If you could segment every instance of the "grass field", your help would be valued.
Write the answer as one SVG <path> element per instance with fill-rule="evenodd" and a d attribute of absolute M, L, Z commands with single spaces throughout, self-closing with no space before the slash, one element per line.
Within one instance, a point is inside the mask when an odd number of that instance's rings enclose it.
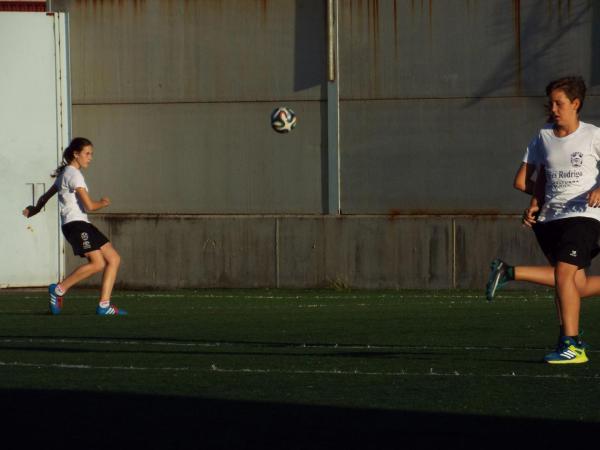
<path fill-rule="evenodd" d="M 49 316 L 45 291 L 0 291 L 0 402 L 9 427 L 36 431 L 29 438 L 77 443 L 85 448 L 103 448 L 113 437 L 96 432 L 97 420 L 108 422 L 121 443 L 164 448 L 269 448 L 395 447 L 391 438 L 431 447 L 464 447 L 487 440 L 486 449 L 506 436 L 520 434 L 541 441 L 563 427 L 575 433 L 600 432 L 600 299 L 584 300 L 582 316 L 590 363 L 576 366 L 549 366 L 539 361 L 554 346 L 557 335 L 551 291 L 503 291 L 495 302 L 487 303 L 480 292 L 454 291 L 363 291 L 213 290 L 162 292 L 117 292 L 112 301 L 130 312 L 130 316 L 111 318 L 95 317 L 96 292 L 79 291 L 68 294 L 61 316 Z M 51 435 L 55 426 L 69 428 L 69 434 Z"/>

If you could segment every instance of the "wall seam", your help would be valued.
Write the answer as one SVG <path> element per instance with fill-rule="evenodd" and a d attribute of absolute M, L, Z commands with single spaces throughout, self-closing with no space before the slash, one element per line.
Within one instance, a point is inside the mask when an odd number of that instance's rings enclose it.
<path fill-rule="evenodd" d="M 280 286 L 280 241 L 279 243 L 280 235 L 280 222 L 278 217 L 275 220 L 275 269 L 276 287 L 279 288 Z"/>
<path fill-rule="evenodd" d="M 457 285 L 456 278 L 456 219 L 453 218 L 452 221 L 452 277 L 452 289 L 456 289 Z"/>

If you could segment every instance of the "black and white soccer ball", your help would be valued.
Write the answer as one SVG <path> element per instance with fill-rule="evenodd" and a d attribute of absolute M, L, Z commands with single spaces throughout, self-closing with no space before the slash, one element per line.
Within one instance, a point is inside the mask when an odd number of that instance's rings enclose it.
<path fill-rule="evenodd" d="M 287 107 L 278 107 L 272 112 L 271 117 L 271 123 L 272 127 L 276 132 L 281 133 L 287 133 L 294 129 L 297 123 L 297 119 L 296 115 L 292 109 Z"/>

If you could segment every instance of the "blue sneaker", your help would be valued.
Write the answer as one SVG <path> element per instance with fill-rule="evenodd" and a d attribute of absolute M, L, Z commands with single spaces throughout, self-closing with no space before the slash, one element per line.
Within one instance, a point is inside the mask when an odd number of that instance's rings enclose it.
<path fill-rule="evenodd" d="M 499 259 L 495 259 L 491 264 L 491 270 L 486 287 L 486 297 L 488 301 L 492 301 L 495 295 L 496 291 L 506 284 L 509 280 L 507 270 L 509 266 L 503 261 Z"/>
<path fill-rule="evenodd" d="M 96 311 L 97 316 L 98 315 L 105 316 L 124 315 L 128 315 L 127 311 L 120 309 L 113 305 L 109 305 L 108 307 L 104 308 L 103 308 L 98 305 Z"/>
<path fill-rule="evenodd" d="M 588 361 L 585 351 L 585 344 L 581 341 L 576 341 L 568 337 L 563 337 L 558 347 L 555 351 L 548 354 L 544 357 L 544 361 L 550 364 L 575 364 L 584 363 Z"/>
<path fill-rule="evenodd" d="M 57 294 L 56 291 L 57 284 L 52 284 L 48 287 L 49 297 L 49 310 L 52 315 L 57 315 L 61 312 L 63 304 L 63 297 Z"/>
<path fill-rule="evenodd" d="M 584 329 L 581 329 L 578 336 L 577 345 L 587 350 L 590 346 L 580 338 L 584 335 Z M 565 337 L 561 334 L 559 334 L 558 339 L 556 346 L 557 350 L 562 345 L 562 341 Z"/>

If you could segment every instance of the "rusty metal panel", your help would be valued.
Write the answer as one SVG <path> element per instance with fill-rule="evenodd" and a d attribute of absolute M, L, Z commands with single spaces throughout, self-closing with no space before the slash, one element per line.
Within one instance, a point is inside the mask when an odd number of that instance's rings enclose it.
<path fill-rule="evenodd" d="M 551 0 L 343 0 L 340 9 L 340 78 L 342 99 L 528 96 L 540 96 L 549 80 L 568 74 L 579 73 L 586 78 L 596 94 L 600 93 L 600 69 L 597 55 L 600 51 L 600 33 L 591 25 L 600 18 L 600 3 L 586 0 L 561 1 Z"/>
<path fill-rule="evenodd" d="M 53 1 L 53 9 L 69 11 L 71 17 L 73 100 L 74 104 L 227 101 L 318 100 L 323 99 L 325 82 L 326 45 L 325 32 L 325 6 L 321 0 L 188 0 L 70 1 Z"/>
<path fill-rule="evenodd" d="M 326 137 L 322 128 L 322 116 L 327 113 L 319 102 L 292 102 L 288 104 L 299 116 L 298 126 L 290 134 L 278 134 L 270 128 L 270 114 L 277 103 L 218 103 L 143 105 L 75 105 L 73 112 L 73 134 L 87 137 L 96 145 L 93 165 L 86 178 L 94 195 L 107 195 L 114 201 L 108 212 L 129 213 L 286 213 L 322 213 L 323 207 L 322 165 Z"/>
<path fill-rule="evenodd" d="M 453 99 L 341 102 L 341 132 L 342 212 L 348 214 L 390 214 L 394 213 L 421 214 L 496 214 L 520 212 L 528 201 L 527 197 L 512 188 L 513 178 L 521 162 L 525 148 L 544 122 L 543 102 L 537 98 L 496 98 L 475 101 Z M 596 124 L 600 122 L 600 98 L 590 97 L 582 118 Z"/>

